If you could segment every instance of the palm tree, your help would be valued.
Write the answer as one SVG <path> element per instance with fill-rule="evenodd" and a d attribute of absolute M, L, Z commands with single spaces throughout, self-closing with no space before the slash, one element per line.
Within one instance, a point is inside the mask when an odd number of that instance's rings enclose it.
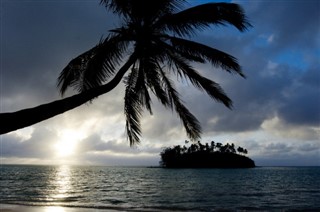
<path fill-rule="evenodd" d="M 216 143 L 216 146 L 215 146 L 217 150 L 217 151 L 222 152 L 222 150 L 223 144 L 221 143 Z"/>
<path fill-rule="evenodd" d="M 240 154 L 244 152 L 244 148 L 243 148 L 239 146 L 237 149 L 238 153 Z"/>
<path fill-rule="evenodd" d="M 248 150 L 246 149 L 244 149 L 243 152 L 243 154 L 248 154 Z"/>
<path fill-rule="evenodd" d="M 233 153 L 236 153 L 236 151 L 234 143 L 233 143 L 228 147 L 230 147 L 230 151 Z"/>
<path fill-rule="evenodd" d="M 211 141 L 210 150 L 212 152 L 214 152 L 216 146 L 214 141 Z"/>
<path fill-rule="evenodd" d="M 151 91 L 164 106 L 176 111 L 182 122 L 190 139 L 195 140 L 200 138 L 201 130 L 199 122 L 183 103 L 169 75 L 174 74 L 181 78 L 189 80 L 194 86 L 204 91 L 213 99 L 224 104 L 227 108 L 232 108 L 232 102 L 217 83 L 202 76 L 192 67 L 191 63 L 211 63 L 214 67 L 218 67 L 231 73 L 235 73 L 244 77 L 236 58 L 214 48 L 186 39 L 196 35 L 197 30 L 202 30 L 214 25 L 232 25 L 240 31 L 244 31 L 251 26 L 247 20 L 243 10 L 239 5 L 231 3 L 209 3 L 200 5 L 183 10 L 184 0 L 100 0 L 102 4 L 110 11 L 119 15 L 123 22 L 121 27 L 110 30 L 110 34 L 99 42 L 96 46 L 72 60 L 63 70 L 57 80 L 62 96 L 69 87 L 76 89 L 79 93 L 70 97 L 36 107 L 12 113 L 6 113 L 0 114 L 0 133 L 2 134 L 34 124 L 77 107 L 115 88 L 124 77 L 125 89 L 125 102 L 124 111 L 126 118 L 126 132 L 131 145 L 139 143 L 141 134 L 140 120 L 144 107 L 152 114 L 150 93 Z"/>

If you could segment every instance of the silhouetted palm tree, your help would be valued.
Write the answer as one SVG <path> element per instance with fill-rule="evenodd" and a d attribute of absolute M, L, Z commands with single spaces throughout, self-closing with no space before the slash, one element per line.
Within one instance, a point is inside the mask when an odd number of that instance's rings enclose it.
<path fill-rule="evenodd" d="M 244 152 L 244 148 L 243 148 L 239 146 L 237 149 L 238 153 L 240 154 Z"/>
<path fill-rule="evenodd" d="M 232 143 L 229 147 L 231 152 L 234 153 L 236 153 L 236 151 L 234 143 Z"/>
<path fill-rule="evenodd" d="M 210 62 L 213 66 L 221 68 L 231 73 L 235 73 L 244 76 L 236 59 L 228 54 L 208 46 L 186 39 L 196 34 L 197 30 L 202 30 L 213 25 L 222 25 L 229 24 L 234 26 L 242 32 L 250 26 L 241 7 L 232 3 L 209 3 L 182 10 L 185 0 L 102 0 L 101 3 L 110 11 L 119 15 L 123 22 L 121 27 L 111 30 L 109 35 L 93 48 L 73 59 L 61 73 L 58 79 L 58 85 L 62 94 L 70 87 L 74 88 L 80 93 L 71 97 L 33 108 L 11 113 L 0 114 L 1 121 L 0 130 L 4 133 L 34 124 L 79 106 L 111 90 L 117 86 L 126 74 L 125 81 L 125 101 L 126 131 L 131 145 L 138 143 L 141 134 L 140 119 L 144 107 L 152 114 L 150 92 L 152 92 L 164 106 L 177 112 L 186 130 L 188 137 L 193 140 L 200 138 L 201 129 L 198 120 L 190 112 L 182 102 L 173 82 L 168 75 L 174 74 L 181 78 L 187 79 L 196 87 L 204 91 L 212 98 L 230 108 L 233 106 L 231 101 L 216 82 L 202 76 L 190 65 L 195 62 L 200 63 Z"/>
<path fill-rule="evenodd" d="M 243 152 L 243 154 L 248 154 L 248 150 L 246 149 L 244 149 Z"/>
<path fill-rule="evenodd" d="M 218 142 L 217 144 L 216 142 L 216 147 L 217 151 L 223 152 L 221 151 L 223 150 L 221 150 L 223 146 L 223 144 Z"/>
<path fill-rule="evenodd" d="M 216 147 L 215 142 L 213 141 L 211 141 L 210 150 L 212 152 L 214 152 Z"/>

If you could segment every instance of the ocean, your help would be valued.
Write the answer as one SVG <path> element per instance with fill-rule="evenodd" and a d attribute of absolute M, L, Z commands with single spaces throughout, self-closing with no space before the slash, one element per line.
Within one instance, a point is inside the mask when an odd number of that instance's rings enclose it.
<path fill-rule="evenodd" d="M 320 167 L 260 167 L 248 169 L 173 169 L 138 167 L 114 167 L 92 166 L 44 166 L 22 165 L 0 165 L 0 204 L 8 204 L 38 206 L 59 206 L 83 209 L 94 209 L 98 211 L 114 210 L 125 211 L 212 211 L 221 210 L 250 211 L 288 211 L 292 210 L 311 211 L 320 211 Z"/>

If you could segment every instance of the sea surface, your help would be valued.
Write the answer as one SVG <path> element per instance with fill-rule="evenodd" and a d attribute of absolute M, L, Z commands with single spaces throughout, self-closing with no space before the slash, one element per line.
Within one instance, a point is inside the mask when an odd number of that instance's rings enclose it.
<path fill-rule="evenodd" d="M 0 165 L 0 203 L 36 206 L 62 206 L 66 207 L 95 209 L 99 211 L 110 210 L 135 211 L 212 211 L 224 209 L 242 211 L 246 210 L 283 211 L 297 210 L 308 211 L 320 211 L 320 167 L 260 167 L 248 169 L 171 169 L 140 167 L 67 166 L 42 166 L 20 165 Z"/>

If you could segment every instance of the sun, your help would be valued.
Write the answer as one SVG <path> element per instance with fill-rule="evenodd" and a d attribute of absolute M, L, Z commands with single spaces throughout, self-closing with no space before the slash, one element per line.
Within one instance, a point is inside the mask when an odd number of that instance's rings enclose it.
<path fill-rule="evenodd" d="M 54 145 L 55 152 L 58 157 L 67 157 L 72 155 L 75 154 L 77 146 L 77 145 L 83 136 L 82 134 L 77 131 L 73 130 L 64 130 L 59 134 L 59 138 L 58 142 Z"/>

